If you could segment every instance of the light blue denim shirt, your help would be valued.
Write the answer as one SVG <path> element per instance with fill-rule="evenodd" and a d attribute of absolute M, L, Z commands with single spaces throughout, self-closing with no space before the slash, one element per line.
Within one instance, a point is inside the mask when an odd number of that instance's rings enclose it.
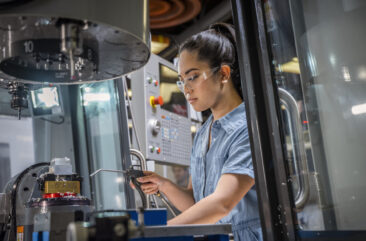
<path fill-rule="evenodd" d="M 197 202 L 213 193 L 221 176 L 226 173 L 239 174 L 248 175 L 254 179 L 254 175 L 247 124 L 246 120 L 244 103 L 241 103 L 238 107 L 218 120 L 213 122 L 212 114 L 195 136 L 191 158 L 191 166 L 190 168 L 195 202 Z M 254 186 L 234 208 L 228 215 L 221 219 L 218 223 L 231 223 L 235 241 L 243 240 L 248 241 L 262 241 L 262 235 L 259 217 L 257 198 L 255 187 Z M 211 144 L 209 149 L 207 149 L 208 145 L 209 132 L 211 123 L 212 123 L 211 131 Z"/>

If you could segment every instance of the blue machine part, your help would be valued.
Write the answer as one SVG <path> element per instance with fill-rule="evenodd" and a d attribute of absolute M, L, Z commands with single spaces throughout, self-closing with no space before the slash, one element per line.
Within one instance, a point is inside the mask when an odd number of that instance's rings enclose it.
<path fill-rule="evenodd" d="M 43 231 L 45 232 L 33 232 L 32 237 L 32 241 L 49 241 L 49 232 L 47 231 Z"/>
<path fill-rule="evenodd" d="M 165 209 L 149 209 L 144 211 L 144 225 L 148 226 L 159 225 L 166 225 L 167 223 L 167 210 Z M 138 215 L 136 210 L 127 210 L 128 214 L 130 215 L 131 219 L 135 221 L 135 222 L 137 226 Z"/>

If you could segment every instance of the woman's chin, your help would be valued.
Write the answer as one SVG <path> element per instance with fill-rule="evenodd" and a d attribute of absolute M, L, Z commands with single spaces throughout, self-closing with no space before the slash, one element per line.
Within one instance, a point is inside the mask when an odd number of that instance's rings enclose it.
<path fill-rule="evenodd" d="M 201 106 L 197 103 L 192 103 L 191 105 L 196 112 L 201 112 L 206 110 L 209 108 Z"/>

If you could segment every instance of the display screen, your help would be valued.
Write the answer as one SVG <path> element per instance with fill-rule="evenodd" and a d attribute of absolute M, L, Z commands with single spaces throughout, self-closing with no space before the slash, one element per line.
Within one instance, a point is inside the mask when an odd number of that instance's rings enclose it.
<path fill-rule="evenodd" d="M 38 116 L 55 115 L 62 115 L 63 113 L 58 91 L 58 87 L 45 87 L 40 89 L 32 90 L 30 91 L 31 95 L 32 110 L 33 116 L 34 117 Z"/>
<path fill-rule="evenodd" d="M 178 73 L 174 70 L 164 65 L 159 64 L 160 76 L 160 94 L 164 100 L 164 104 L 161 108 L 179 115 L 186 117 L 188 117 L 187 104 L 184 94 L 180 91 L 176 83 L 178 80 Z"/>

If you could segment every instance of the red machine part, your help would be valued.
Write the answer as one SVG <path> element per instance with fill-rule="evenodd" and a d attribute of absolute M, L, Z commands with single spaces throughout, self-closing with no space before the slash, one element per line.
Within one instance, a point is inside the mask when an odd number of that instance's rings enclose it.
<path fill-rule="evenodd" d="M 67 192 L 69 193 L 49 193 L 43 194 L 43 198 L 55 198 L 70 197 L 72 197 L 70 196 L 74 197 L 78 195 L 75 193 Z"/>

